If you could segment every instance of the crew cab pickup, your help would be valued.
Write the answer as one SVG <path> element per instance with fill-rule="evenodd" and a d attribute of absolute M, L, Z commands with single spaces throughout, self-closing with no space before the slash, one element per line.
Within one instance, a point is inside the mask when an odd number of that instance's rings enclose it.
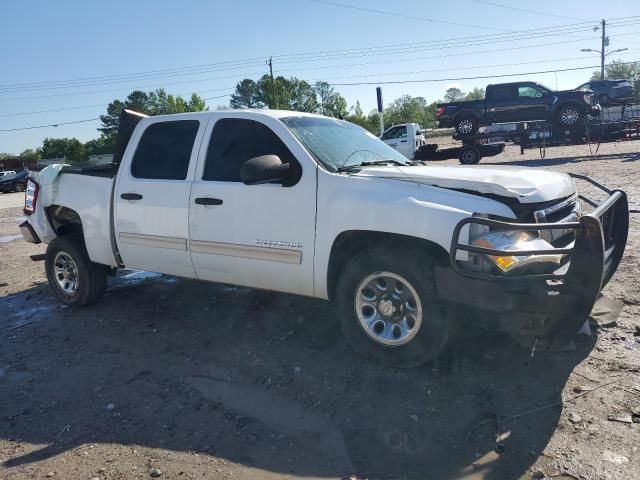
<path fill-rule="evenodd" d="M 121 117 L 113 166 L 87 168 L 53 165 L 31 175 L 25 197 L 26 220 L 20 227 L 26 241 L 48 243 L 45 259 L 46 276 L 56 297 L 67 306 L 81 306 L 97 301 L 105 290 L 107 276 L 122 267 L 334 300 L 342 330 L 353 347 L 366 356 L 388 364 L 406 367 L 418 365 L 439 355 L 454 336 L 458 322 L 484 320 L 509 332 L 524 345 L 564 344 L 582 327 L 599 293 L 618 267 L 626 244 L 629 216 L 625 192 L 605 188 L 587 177 L 578 177 L 603 190 L 605 199 L 599 204 L 579 195 L 571 176 L 537 169 L 454 166 L 433 167 L 406 158 L 367 131 L 349 122 L 298 112 L 265 110 L 219 111 L 147 117 L 124 110 Z"/>
<path fill-rule="evenodd" d="M 553 91 L 535 82 L 517 82 L 503 84 L 487 85 L 485 93 L 485 99 L 481 100 L 445 103 L 437 105 L 437 115 L 440 128 L 454 128 L 460 137 L 467 137 L 475 134 L 480 126 L 501 123 L 541 120 L 550 121 L 561 127 L 574 127 L 580 124 L 588 114 L 596 115 L 598 111 L 594 104 L 594 96 L 592 92 L 580 90 Z"/>

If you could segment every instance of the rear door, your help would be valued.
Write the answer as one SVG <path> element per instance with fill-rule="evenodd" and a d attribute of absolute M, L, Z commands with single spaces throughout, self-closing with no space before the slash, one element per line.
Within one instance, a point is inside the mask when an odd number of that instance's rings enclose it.
<path fill-rule="evenodd" d="M 118 250 L 126 267 L 188 277 L 195 277 L 188 248 L 188 212 L 190 191 L 196 164 L 198 150 L 205 127 L 203 117 L 197 117 L 181 115 L 170 120 L 144 119 L 130 141 L 130 145 L 136 145 L 135 152 L 128 148 L 118 175 L 115 194 L 115 231 Z"/>
<path fill-rule="evenodd" d="M 211 123 L 206 132 L 196 176 L 191 192 L 189 229 L 191 256 L 197 277 L 201 279 L 307 295 L 313 295 L 313 263 L 315 232 L 316 192 L 316 165 L 282 122 L 273 117 L 246 115 L 224 116 Z M 293 174 L 289 182 L 254 185 L 245 185 L 240 178 L 240 170 L 243 163 L 250 159 L 262 155 L 278 155 L 284 163 L 290 163 Z"/>
<path fill-rule="evenodd" d="M 518 121 L 518 116 L 517 112 L 519 99 L 516 85 L 508 84 L 506 85 L 495 85 L 487 93 L 491 96 L 485 100 L 487 121 L 493 123 Z"/>

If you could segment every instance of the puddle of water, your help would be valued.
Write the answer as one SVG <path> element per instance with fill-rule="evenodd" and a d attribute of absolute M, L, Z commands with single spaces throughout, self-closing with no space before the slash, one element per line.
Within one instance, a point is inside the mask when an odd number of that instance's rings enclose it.
<path fill-rule="evenodd" d="M 0 243 L 7 243 L 12 242 L 17 240 L 22 239 L 22 235 L 11 235 L 9 236 L 4 236 L 0 237 Z"/>
<path fill-rule="evenodd" d="M 158 273 L 136 270 L 130 270 L 126 269 L 119 272 L 116 281 L 116 287 L 134 285 L 151 280 L 157 280 L 166 283 L 176 283 L 177 278 Z"/>

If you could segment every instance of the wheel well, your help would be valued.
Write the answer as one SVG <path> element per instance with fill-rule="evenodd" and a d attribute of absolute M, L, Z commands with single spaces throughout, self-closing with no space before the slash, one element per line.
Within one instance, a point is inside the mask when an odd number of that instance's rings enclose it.
<path fill-rule="evenodd" d="M 448 264 L 449 255 L 444 248 L 433 242 L 421 238 L 398 234 L 362 230 L 344 231 L 335 239 L 331 249 L 327 277 L 327 288 L 329 299 L 333 299 L 337 283 L 342 270 L 349 260 L 359 253 L 370 248 L 387 248 L 405 252 L 409 250 L 419 250 L 424 252 L 433 260 L 442 265 Z"/>
<path fill-rule="evenodd" d="M 58 236 L 67 235 L 73 233 L 83 234 L 83 229 L 81 219 L 78 213 L 72 209 L 63 206 L 53 205 L 48 207 L 46 211 L 49 222 Z"/>
<path fill-rule="evenodd" d="M 563 103 L 557 106 L 556 113 L 557 114 L 564 108 L 568 106 L 572 106 L 578 108 L 583 114 L 585 110 L 585 107 L 578 102 L 572 101 L 568 101 Z"/>
<path fill-rule="evenodd" d="M 460 112 L 459 112 L 453 117 L 453 121 L 454 123 L 458 121 L 463 118 L 469 117 L 479 121 L 479 118 L 477 114 L 471 110 L 464 110 Z"/>

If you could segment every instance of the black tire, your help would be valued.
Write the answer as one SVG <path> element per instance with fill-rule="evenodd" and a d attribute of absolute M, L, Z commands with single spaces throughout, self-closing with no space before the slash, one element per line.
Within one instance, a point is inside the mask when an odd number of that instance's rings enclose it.
<path fill-rule="evenodd" d="M 455 120 L 455 124 L 454 128 L 459 137 L 469 137 L 473 135 L 478 132 L 479 126 L 479 122 L 478 118 L 470 115 L 463 115 Z"/>
<path fill-rule="evenodd" d="M 24 192 L 25 190 L 25 186 L 23 184 L 19 183 L 15 185 L 14 190 L 16 192 Z"/>
<path fill-rule="evenodd" d="M 420 252 L 405 251 L 402 255 L 390 253 L 388 249 L 370 249 L 357 254 L 347 263 L 339 279 L 336 292 L 336 304 L 343 333 L 353 348 L 366 358 L 386 365 L 403 368 L 415 367 L 438 357 L 445 349 L 454 335 L 455 325 L 442 304 L 438 300 L 433 281 L 432 262 Z M 422 307 L 421 324 L 415 336 L 402 345 L 389 346 L 373 339 L 361 324 L 356 311 L 356 296 L 359 285 L 368 277 L 383 272 L 387 272 L 402 277 L 417 294 Z"/>
<path fill-rule="evenodd" d="M 609 96 L 607 94 L 603 94 L 599 96 L 599 104 L 602 106 L 607 106 L 609 105 L 611 100 Z"/>
<path fill-rule="evenodd" d="M 557 117 L 557 121 L 560 126 L 565 127 L 574 127 L 578 125 L 583 121 L 584 117 L 584 112 L 580 106 L 569 104 L 562 107 L 558 110 Z"/>
<path fill-rule="evenodd" d="M 475 146 L 471 145 L 467 145 L 462 148 L 459 155 L 459 163 L 463 165 L 473 165 L 478 164 L 481 159 L 481 154 L 479 149 Z"/>
<path fill-rule="evenodd" d="M 49 284 L 55 296 L 64 304 L 70 306 L 81 306 L 88 305 L 97 301 L 102 297 L 106 288 L 108 268 L 102 265 L 96 264 L 89 259 L 82 236 L 77 234 L 72 234 L 55 238 L 47 247 L 45 259 L 45 269 Z M 77 288 L 71 292 L 66 292 L 58 282 L 64 280 L 59 271 L 57 273 L 55 263 L 59 253 L 65 255 L 74 262 L 77 281 Z"/>

